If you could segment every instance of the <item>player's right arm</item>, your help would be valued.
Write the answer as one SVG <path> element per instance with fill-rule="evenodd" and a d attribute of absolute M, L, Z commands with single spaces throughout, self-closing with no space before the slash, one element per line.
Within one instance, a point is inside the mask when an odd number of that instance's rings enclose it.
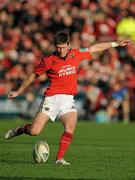
<path fill-rule="evenodd" d="M 30 84 L 34 81 L 37 76 L 35 73 L 31 73 L 28 77 L 27 75 L 27 78 L 26 78 L 18 89 L 18 90 L 10 92 L 7 97 L 8 99 L 12 99 L 20 95 Z"/>

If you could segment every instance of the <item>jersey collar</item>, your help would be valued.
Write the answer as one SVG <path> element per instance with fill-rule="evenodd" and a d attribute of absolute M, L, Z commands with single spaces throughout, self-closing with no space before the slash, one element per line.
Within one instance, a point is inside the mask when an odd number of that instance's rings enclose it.
<path fill-rule="evenodd" d="M 57 56 L 61 59 L 65 61 L 71 49 L 69 49 L 65 57 L 60 57 L 58 56 L 58 52 L 57 51 L 55 52 Z"/>

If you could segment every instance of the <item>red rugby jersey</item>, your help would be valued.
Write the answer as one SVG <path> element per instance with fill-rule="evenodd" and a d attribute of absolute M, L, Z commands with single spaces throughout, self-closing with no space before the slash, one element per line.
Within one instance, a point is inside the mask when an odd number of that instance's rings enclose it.
<path fill-rule="evenodd" d="M 44 96 L 50 96 L 58 94 L 64 94 L 75 95 L 77 92 L 77 74 L 78 66 L 81 60 L 87 59 L 91 59 L 92 57 L 91 52 L 90 54 L 89 48 L 82 48 L 80 49 L 70 49 L 65 59 L 63 59 L 53 54 L 51 56 L 43 58 L 42 59 L 38 66 L 36 68 L 34 72 L 36 74 L 39 76 L 44 73 L 46 72 L 50 81 L 50 83 L 47 89 L 44 94 L 46 95 Z"/>

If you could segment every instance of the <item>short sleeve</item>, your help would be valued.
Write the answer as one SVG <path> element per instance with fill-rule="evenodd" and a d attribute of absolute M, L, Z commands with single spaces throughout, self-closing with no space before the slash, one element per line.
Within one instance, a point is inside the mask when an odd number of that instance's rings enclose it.
<path fill-rule="evenodd" d="M 87 59 L 90 60 L 92 59 L 92 54 L 90 52 L 89 48 L 81 48 L 79 49 L 78 49 L 77 53 L 79 58 L 79 62 L 80 61 Z"/>
<path fill-rule="evenodd" d="M 36 67 L 34 71 L 35 74 L 39 76 L 46 72 L 49 68 L 48 69 L 47 63 L 47 59 L 46 58 L 42 58 L 40 62 Z"/>

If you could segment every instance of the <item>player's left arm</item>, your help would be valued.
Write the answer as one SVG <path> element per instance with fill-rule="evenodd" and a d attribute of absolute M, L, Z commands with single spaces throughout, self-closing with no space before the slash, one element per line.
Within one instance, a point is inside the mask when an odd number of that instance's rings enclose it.
<path fill-rule="evenodd" d="M 90 49 L 89 47 L 91 53 L 93 54 L 94 53 L 106 50 L 111 48 L 123 46 L 127 46 L 130 42 L 130 40 L 119 40 L 121 41 L 112 42 L 108 42 L 98 43 L 91 46 L 90 45 Z"/>

